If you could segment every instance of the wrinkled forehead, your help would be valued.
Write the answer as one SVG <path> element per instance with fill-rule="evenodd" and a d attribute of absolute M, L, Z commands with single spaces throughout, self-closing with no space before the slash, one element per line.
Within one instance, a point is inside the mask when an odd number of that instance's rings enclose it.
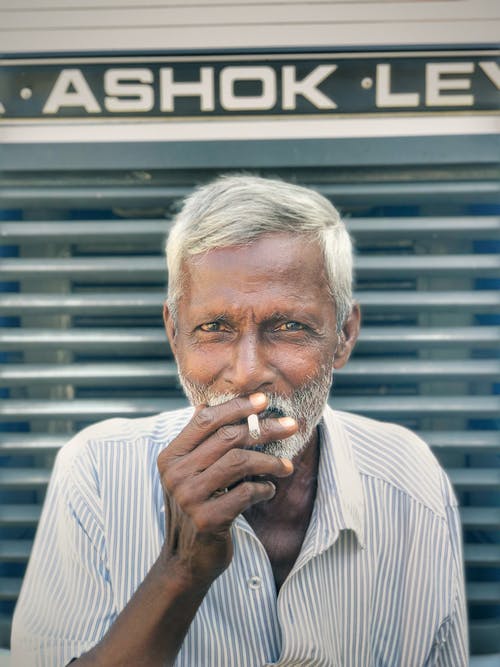
<path fill-rule="evenodd" d="M 330 301 L 330 295 L 322 251 L 317 241 L 289 234 L 273 234 L 260 237 L 249 244 L 217 248 L 188 257 L 182 264 L 182 281 L 181 300 L 188 301 L 201 302 L 205 299 L 226 298 L 232 302 L 238 299 L 243 300 L 249 296 L 260 301 L 277 296 L 281 299 L 322 299 L 327 295 Z"/>

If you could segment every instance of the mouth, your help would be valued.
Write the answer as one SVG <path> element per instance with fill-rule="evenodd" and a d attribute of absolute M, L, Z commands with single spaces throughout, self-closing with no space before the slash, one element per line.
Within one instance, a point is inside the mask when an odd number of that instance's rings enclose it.
<path fill-rule="evenodd" d="M 270 418 L 276 418 L 285 417 L 286 415 L 282 409 L 274 407 L 268 407 L 267 409 L 257 415 L 259 420 Z M 253 451 L 262 452 L 266 451 L 266 444 L 255 444 L 250 447 Z"/>
<path fill-rule="evenodd" d="M 269 407 L 269 408 L 258 414 L 259 419 L 272 418 L 276 418 L 283 417 L 287 416 L 284 411 L 278 408 Z"/>
<path fill-rule="evenodd" d="M 279 408 L 267 408 L 267 409 L 257 414 L 258 419 L 261 420 L 268 418 L 278 418 L 287 416 L 283 410 Z M 248 420 L 244 419 L 237 423 L 242 424 L 246 424 Z"/>

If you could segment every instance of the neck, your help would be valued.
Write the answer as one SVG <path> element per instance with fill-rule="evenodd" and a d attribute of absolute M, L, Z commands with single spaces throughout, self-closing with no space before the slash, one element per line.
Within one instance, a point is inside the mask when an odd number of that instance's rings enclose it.
<path fill-rule="evenodd" d="M 273 480 L 276 487 L 276 494 L 272 500 L 252 506 L 244 515 L 250 523 L 267 518 L 287 522 L 297 513 L 302 514 L 312 510 L 316 493 L 319 458 L 319 438 L 318 431 L 316 427 L 309 442 L 303 450 L 293 459 L 294 471 L 289 477 Z"/>
<path fill-rule="evenodd" d="M 314 436 L 306 447 L 293 461 L 295 468 L 293 475 L 284 479 L 274 480 L 277 490 L 275 497 L 270 501 L 254 505 L 244 514 L 266 551 L 272 567 L 277 592 L 290 572 L 300 552 L 310 521 L 316 495 L 319 454 L 319 438 L 316 428 Z"/>

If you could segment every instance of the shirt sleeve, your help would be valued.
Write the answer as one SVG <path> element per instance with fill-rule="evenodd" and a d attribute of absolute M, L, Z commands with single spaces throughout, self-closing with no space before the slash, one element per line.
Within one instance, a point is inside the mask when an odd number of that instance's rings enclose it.
<path fill-rule="evenodd" d="M 451 574 L 452 578 L 451 587 L 453 594 L 453 603 L 450 614 L 440 627 L 435 638 L 433 650 L 425 667 L 469 667 L 469 651 L 468 626 L 463 559 L 461 522 L 457 503 L 450 482 L 443 472 L 447 522 L 454 566 Z"/>
<path fill-rule="evenodd" d="M 74 448 L 70 447 L 69 454 L 63 449 L 58 455 L 47 494 L 32 552 L 14 616 L 11 646 L 11 663 L 17 667 L 63 667 L 95 645 L 105 633 L 116 617 L 106 555 L 105 538 L 100 509 L 97 478 L 88 456 L 81 456 L 81 448 L 76 448 L 79 455 L 74 456 Z"/>
<path fill-rule="evenodd" d="M 454 610 L 441 640 L 438 646 L 438 653 L 436 663 L 436 667 L 468 667 L 469 663 L 469 657 L 467 635 L 467 620 L 465 614 L 465 601 L 459 596 L 457 596 Z"/>

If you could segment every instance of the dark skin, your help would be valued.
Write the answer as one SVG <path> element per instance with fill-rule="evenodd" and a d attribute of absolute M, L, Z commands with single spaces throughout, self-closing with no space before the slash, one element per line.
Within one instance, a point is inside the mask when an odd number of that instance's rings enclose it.
<path fill-rule="evenodd" d="M 246 422 L 247 415 L 265 410 L 268 392 L 288 396 L 312 379 L 323 366 L 340 368 L 347 362 L 359 332 L 359 309 L 354 307 L 341 336 L 336 333 L 334 304 L 329 293 L 319 246 L 300 237 L 275 233 L 259 239 L 251 245 L 217 249 L 184 262 L 183 293 L 179 301 L 176 323 L 165 306 L 164 319 L 170 344 L 181 371 L 190 381 L 209 387 L 216 394 L 235 393 L 238 397 L 215 407 L 198 406 L 191 421 L 158 457 L 158 468 L 164 492 L 167 530 L 162 552 L 140 587 L 101 642 L 75 664 L 107 666 L 155 666 L 172 665 L 198 608 L 214 580 L 229 566 L 233 552 L 230 528 L 235 518 L 243 512 L 269 554 L 278 590 L 298 557 L 314 505 L 319 454 L 316 429 L 304 449 L 292 462 L 254 450 Z M 286 417 L 261 419 L 260 444 L 288 437 L 303 426 Z M 218 495 L 217 490 L 228 487 L 230 492 Z"/>
<path fill-rule="evenodd" d="M 277 493 L 271 501 L 254 505 L 243 513 L 264 546 L 272 566 L 277 592 L 279 590 L 292 568 L 298 556 L 310 521 L 316 493 L 317 468 L 319 461 L 319 451 L 317 446 L 311 446 L 293 460 L 294 470 L 293 475 L 276 481 Z"/>

